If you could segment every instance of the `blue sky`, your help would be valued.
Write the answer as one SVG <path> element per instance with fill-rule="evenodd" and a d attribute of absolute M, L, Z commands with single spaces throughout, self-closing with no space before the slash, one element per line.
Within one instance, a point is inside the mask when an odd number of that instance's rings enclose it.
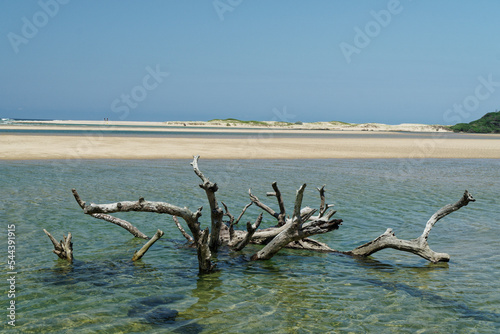
<path fill-rule="evenodd" d="M 205 120 L 230 117 L 248 120 L 324 121 L 449 124 L 468 122 L 500 108 L 500 1 L 460 1 L 403 0 L 399 1 L 257 0 L 107 1 L 51 0 L 30 1 L 0 0 L 0 117 L 48 119 L 133 120 L 155 121 L 178 120 Z"/>

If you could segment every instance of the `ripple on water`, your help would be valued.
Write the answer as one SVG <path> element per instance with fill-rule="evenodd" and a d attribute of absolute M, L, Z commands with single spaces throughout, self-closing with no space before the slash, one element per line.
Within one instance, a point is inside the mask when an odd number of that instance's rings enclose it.
<path fill-rule="evenodd" d="M 355 259 L 344 255 L 283 251 L 269 261 L 248 261 L 259 246 L 251 246 L 239 253 L 220 251 L 217 257 L 219 271 L 210 275 L 197 276 L 196 251 L 184 246 L 184 240 L 168 217 L 131 213 L 121 214 L 150 236 L 159 227 L 166 233 L 138 263 L 130 261 L 133 252 L 144 243 L 114 225 L 85 216 L 72 197 L 70 189 L 76 187 L 85 201 L 106 202 L 143 197 L 196 208 L 207 203 L 187 160 L 141 161 L 82 161 L 74 166 L 63 161 L 31 162 L 0 162 L 1 209 L 8 222 L 16 224 L 19 247 L 19 273 L 22 278 L 17 295 L 19 330 L 26 333 L 163 332 L 194 333 L 206 332 L 279 333 L 301 332 L 444 333 L 497 333 L 500 329 L 500 250 L 498 244 L 500 171 L 497 160 L 425 160 L 411 167 L 411 174 L 396 160 L 324 160 L 234 161 L 201 161 L 203 170 L 215 181 L 222 180 L 218 197 L 227 203 L 234 215 L 248 202 L 247 188 L 274 207 L 272 200 L 264 196 L 273 181 L 277 180 L 289 209 L 298 186 L 307 182 L 304 204 L 317 207 L 319 202 L 316 186 L 327 185 L 327 203 L 335 203 L 336 216 L 345 220 L 340 229 L 316 238 L 339 250 L 348 250 L 376 237 L 391 227 L 399 238 L 413 238 L 420 234 L 428 218 L 439 208 L 458 199 L 467 188 L 478 200 L 438 222 L 429 236 L 430 248 L 451 254 L 450 263 L 434 265 L 416 256 L 387 249 L 367 259 Z M 43 233 L 45 227 L 58 239 L 69 231 L 73 234 L 75 261 L 71 266 L 59 260 L 50 252 L 52 245 Z M 253 221 L 260 211 L 252 206 L 245 217 Z M 275 222 L 267 218 L 262 225 L 269 226 Z M 204 210 L 203 225 L 209 215 Z"/>

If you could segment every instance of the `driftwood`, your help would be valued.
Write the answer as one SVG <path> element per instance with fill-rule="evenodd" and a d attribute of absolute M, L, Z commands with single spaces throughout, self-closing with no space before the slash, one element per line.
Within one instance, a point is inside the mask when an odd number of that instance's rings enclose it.
<path fill-rule="evenodd" d="M 372 241 L 358 247 L 349 252 L 345 252 L 345 254 L 356 256 L 361 256 L 365 257 L 383 249 L 390 248 L 413 253 L 420 256 L 425 259 L 434 263 L 441 262 L 449 262 L 450 256 L 445 253 L 438 253 L 429 248 L 427 239 L 432 228 L 436 223 L 440 219 L 468 204 L 470 202 L 474 202 L 475 200 L 470 193 L 466 190 L 462 197 L 454 204 L 447 205 L 438 210 L 428 221 L 423 232 L 417 239 L 407 240 L 398 239 L 390 228 L 388 229 L 381 235 Z"/>
<path fill-rule="evenodd" d="M 343 223 L 341 219 L 336 219 L 330 220 L 331 214 L 328 218 L 320 217 L 311 219 L 316 210 L 309 210 L 304 214 L 301 209 L 303 194 L 306 184 L 303 184 L 297 192 L 294 208 L 294 213 L 292 219 L 287 221 L 283 227 L 282 231 L 278 234 L 261 250 L 252 256 L 252 260 L 264 260 L 269 259 L 273 256 L 280 250 L 292 242 L 295 242 L 316 234 L 325 233 L 339 228 L 339 224 Z"/>
<path fill-rule="evenodd" d="M 254 224 L 247 222 L 247 233 L 240 239 L 235 241 L 234 234 L 233 233 L 233 237 L 230 241 L 229 245 L 233 250 L 238 251 L 242 250 L 248 243 L 250 243 L 255 232 L 259 226 L 262 221 L 263 216 L 261 212 Z"/>
<path fill-rule="evenodd" d="M 221 244 L 220 232 L 222 224 L 223 212 L 219 207 L 216 198 L 215 193 L 218 189 L 217 184 L 212 182 L 199 170 L 198 166 L 198 162 L 199 156 L 195 156 L 191 164 L 196 175 L 201 179 L 203 183 L 198 186 L 205 190 L 207 198 L 209 202 L 211 215 L 211 229 L 210 236 L 209 247 L 212 252 L 216 252 Z"/>
<path fill-rule="evenodd" d="M 153 244 L 164 235 L 164 232 L 158 229 L 154 236 L 138 251 L 135 252 L 132 258 L 132 261 L 135 261 L 140 260 Z"/>
<path fill-rule="evenodd" d="M 110 222 L 119 226 L 125 229 L 129 232 L 136 237 L 144 239 L 150 239 L 129 222 L 107 214 L 99 213 L 86 213 L 91 216 L 95 218 L 104 220 Z M 86 204 L 80 197 L 75 188 L 71 190 L 76 201 L 83 210 L 85 214 L 85 208 Z M 140 201 L 144 201 L 144 197 L 138 200 Z"/>
<path fill-rule="evenodd" d="M 53 244 L 54 248 L 53 252 L 60 258 L 68 261 L 71 263 L 73 260 L 73 251 L 72 236 L 69 232 L 67 236 L 63 235 L 63 239 L 59 243 L 47 230 L 43 229 L 45 233 L 49 238 Z"/>
<path fill-rule="evenodd" d="M 199 207 L 197 211 L 193 212 L 186 207 L 182 208 L 168 203 L 147 201 L 142 198 L 137 201 L 126 201 L 108 204 L 85 204 L 83 209 L 85 214 L 93 216 L 96 214 L 106 214 L 118 212 L 127 212 L 132 211 L 158 213 L 181 217 L 187 224 L 192 234 L 195 245 L 198 251 L 199 267 L 201 273 L 213 271 L 214 267 L 211 262 L 211 253 L 208 244 L 208 239 L 209 233 L 208 228 L 202 232 L 198 220 L 201 215 L 203 207 Z M 72 193 L 76 193 L 75 189 Z"/>
<path fill-rule="evenodd" d="M 182 226 L 178 220 L 176 216 L 172 216 L 174 222 L 182 234 L 187 240 L 188 242 L 192 244 L 194 241 L 194 239 L 184 230 Z"/>
<path fill-rule="evenodd" d="M 308 207 L 301 208 L 306 183 L 297 190 L 292 217 L 287 217 L 283 198 L 276 182 L 272 184 L 273 191 L 266 194 L 270 197 L 276 197 L 279 209 L 279 213 L 263 202 L 249 190 L 250 203 L 243 208 L 237 219 L 231 214 L 228 206 L 222 201 L 223 211 L 219 206 L 215 193 L 219 190 L 217 184 L 209 180 L 201 171 L 198 165 L 199 156 L 195 156 L 191 164 L 195 173 L 203 182 L 199 185 L 205 192 L 210 208 L 210 227 L 202 228 L 199 220 L 202 215 L 202 206 L 195 211 L 165 202 L 146 201 L 143 197 L 136 201 L 125 201 L 106 204 L 85 203 L 73 188 L 73 195 L 85 214 L 117 224 L 137 237 L 147 239 L 149 238 L 130 223 L 109 215 L 116 212 L 138 211 L 171 215 L 182 234 L 191 245 L 196 248 L 200 273 L 208 273 L 214 270 L 215 266 L 212 262 L 212 255 L 222 246 L 226 246 L 235 251 L 240 251 L 250 243 L 265 245 L 259 251 L 251 256 L 252 260 L 268 260 L 284 248 L 291 248 L 327 252 L 336 252 L 354 256 L 366 257 L 382 249 L 391 248 L 414 253 L 432 262 L 449 261 L 449 255 L 432 251 L 429 247 L 427 241 L 431 229 L 438 220 L 474 200 L 467 190 L 461 200 L 452 205 L 447 205 L 434 214 L 428 222 L 421 236 L 412 240 L 397 239 L 391 229 L 372 241 L 347 252 L 336 251 L 325 244 L 309 238 L 311 236 L 336 230 L 342 224 L 342 219 L 331 219 L 336 212 L 329 209 L 334 205 L 326 204 L 325 185 L 317 189 L 320 197 L 319 210 Z M 262 212 L 253 224 L 247 221 L 246 230 L 234 229 L 252 204 L 276 219 L 276 226 L 259 230 L 263 217 Z M 160 230 L 144 247 L 144 252 L 136 252 L 133 259 L 138 259 L 163 234 Z M 191 235 L 183 228 L 178 218 L 182 219 L 187 224 Z M 224 221 L 225 216 L 228 220 Z"/>

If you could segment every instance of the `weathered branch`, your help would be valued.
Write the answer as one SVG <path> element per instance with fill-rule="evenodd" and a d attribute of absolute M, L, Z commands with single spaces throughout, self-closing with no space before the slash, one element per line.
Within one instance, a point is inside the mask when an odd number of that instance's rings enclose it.
<path fill-rule="evenodd" d="M 251 189 L 249 189 L 249 195 L 252 202 L 257 206 L 272 216 L 279 220 L 279 214 L 277 213 L 272 209 L 268 206 L 261 202 L 256 196 L 251 193 Z"/>
<path fill-rule="evenodd" d="M 136 227 L 129 222 L 125 220 L 107 214 L 99 213 L 86 213 L 95 218 L 104 220 L 110 222 L 119 226 L 125 229 L 129 232 L 136 237 L 144 239 L 149 239 L 149 237 L 136 228 Z M 76 190 L 77 189 L 71 189 L 75 199 L 81 208 L 85 211 L 86 203 L 80 197 Z M 138 201 L 144 201 L 143 197 Z"/>
<path fill-rule="evenodd" d="M 203 183 L 198 186 L 205 190 L 208 201 L 210 206 L 211 214 L 211 229 L 209 242 L 209 246 L 211 251 L 216 252 L 221 244 L 220 232 L 222 224 L 223 212 L 219 207 L 216 198 L 215 193 L 218 189 L 217 184 L 210 181 L 201 171 L 198 166 L 198 162 L 199 156 L 194 156 L 191 164 L 196 175 L 201 179 Z"/>
<path fill-rule="evenodd" d="M 252 239 L 253 236 L 255 232 L 259 226 L 261 222 L 263 217 L 262 213 L 260 213 L 254 225 L 247 221 L 247 232 L 244 237 L 240 240 L 232 244 L 230 242 L 230 248 L 231 246 L 233 250 L 238 251 L 242 250 Z"/>
<path fill-rule="evenodd" d="M 234 216 L 229 212 L 227 205 L 223 202 L 221 201 L 224 207 L 226 212 L 225 215 L 229 217 L 230 219 L 227 223 L 229 224 L 228 228 L 229 236 L 229 242 L 230 242 L 235 238 L 235 234 L 234 225 L 237 225 L 246 211 L 253 203 L 254 202 L 251 202 L 245 206 L 242 210 L 242 211 L 236 220 Z M 223 235 L 222 237 L 220 238 L 225 239 Z"/>
<path fill-rule="evenodd" d="M 376 252 L 386 248 L 391 248 L 412 253 L 420 256 L 425 259 L 434 263 L 441 262 L 448 262 L 451 257 L 447 254 L 434 252 L 429 246 L 427 241 L 430 231 L 436 222 L 447 215 L 457 210 L 475 200 L 466 189 L 464 194 L 460 200 L 454 204 L 447 205 L 437 211 L 428 221 L 422 235 L 415 239 L 407 240 L 398 239 L 390 228 L 386 230 L 383 234 L 372 241 L 358 247 L 351 251 L 344 253 L 350 255 L 366 257 Z"/>
<path fill-rule="evenodd" d="M 320 188 L 315 188 L 318 190 L 320 194 L 320 198 L 321 202 L 320 203 L 319 218 L 323 217 L 324 215 L 330 207 L 332 207 L 335 205 L 326 204 L 325 190 L 325 186 L 327 185 L 324 185 Z M 334 214 L 336 212 L 332 212 L 330 216 Z"/>
<path fill-rule="evenodd" d="M 251 202 L 245 206 L 242 210 L 242 211 L 236 220 L 233 225 L 237 225 L 246 211 L 253 203 L 254 202 Z"/>
<path fill-rule="evenodd" d="M 285 225 L 286 221 L 286 212 L 285 207 L 281 193 L 277 185 L 277 182 L 273 182 L 272 185 L 274 192 L 269 192 L 265 194 L 268 196 L 276 196 L 280 210 L 280 212 L 278 213 L 268 206 L 259 200 L 256 196 L 251 193 L 251 189 L 249 189 L 249 195 L 252 202 L 275 218 L 276 218 L 278 222 L 277 226 L 279 227 Z"/>
<path fill-rule="evenodd" d="M 158 229 L 154 236 L 138 251 L 134 252 L 134 254 L 132 260 L 132 261 L 136 261 L 142 258 L 144 255 L 154 243 L 164 235 L 164 232 Z"/>
<path fill-rule="evenodd" d="M 296 196 L 293 215 L 292 222 L 292 226 L 294 227 L 298 227 L 301 223 L 302 225 L 301 208 L 303 199 L 303 195 L 306 185 L 307 184 L 303 184 L 297 191 Z"/>
<path fill-rule="evenodd" d="M 96 214 L 90 214 L 92 217 L 110 222 L 119 226 L 125 229 L 131 233 L 135 237 L 141 238 L 147 240 L 149 239 L 149 237 L 136 228 L 136 227 L 127 221 L 113 216 L 111 215 L 95 213 Z"/>
<path fill-rule="evenodd" d="M 252 260 L 264 260 L 269 259 L 277 253 L 281 249 L 291 243 L 308 237 L 315 234 L 325 233 L 338 228 L 342 221 L 341 219 L 327 220 L 322 218 L 308 221 L 316 210 L 309 209 L 304 215 L 304 210 L 301 210 L 303 195 L 306 186 L 304 183 L 297 192 L 295 201 L 293 218 L 283 226 L 281 232 L 274 237 L 264 248 L 252 256 Z"/>
<path fill-rule="evenodd" d="M 223 205 L 226 212 L 223 214 L 229 217 L 229 221 L 227 222 L 230 226 L 231 225 L 234 223 L 235 217 L 230 213 L 228 208 L 226 204 L 222 201 L 221 202 L 222 206 Z"/>
<path fill-rule="evenodd" d="M 201 215 L 202 206 L 195 213 L 185 207 L 183 208 L 164 202 L 157 202 L 147 201 L 141 198 L 137 201 L 127 201 L 104 204 L 84 204 L 84 213 L 89 215 L 100 214 L 106 214 L 110 213 L 135 211 L 140 212 L 149 212 L 163 214 L 167 214 L 180 217 L 186 222 L 193 236 L 195 245 L 196 245 L 199 259 L 203 259 L 199 263 L 200 273 L 206 273 L 213 269 L 213 266 L 210 261 L 211 255 L 210 251 L 207 252 L 208 246 L 203 244 L 203 242 L 208 242 L 208 234 L 204 237 L 205 230 L 202 234 L 198 220 Z"/>
<path fill-rule="evenodd" d="M 427 240 L 430 232 L 435 223 L 440 220 L 440 219 L 457 210 L 464 206 L 467 206 L 469 202 L 474 202 L 475 200 L 469 192 L 466 189 L 461 199 L 454 204 L 450 204 L 445 206 L 439 210 L 433 215 L 431 217 L 426 224 L 426 226 L 420 238 L 423 240 Z"/>
<path fill-rule="evenodd" d="M 194 240 L 183 228 L 178 220 L 176 216 L 172 216 L 174 222 L 182 234 L 187 240 L 189 243 L 193 243 L 194 241 Z"/>
<path fill-rule="evenodd" d="M 63 239 L 65 239 L 58 242 L 47 230 L 43 229 L 45 233 L 49 238 L 53 244 L 54 248 L 53 252 L 60 258 L 68 261 L 71 263 L 73 260 L 72 236 L 69 232 L 67 236 L 63 235 Z"/>
<path fill-rule="evenodd" d="M 267 193 L 267 196 L 275 196 L 277 199 L 280 210 L 280 212 L 277 217 L 278 221 L 278 226 L 282 226 L 285 224 L 286 220 L 286 212 L 283 199 L 280 191 L 277 185 L 277 182 L 273 182 L 272 185 L 274 192 L 272 193 Z"/>

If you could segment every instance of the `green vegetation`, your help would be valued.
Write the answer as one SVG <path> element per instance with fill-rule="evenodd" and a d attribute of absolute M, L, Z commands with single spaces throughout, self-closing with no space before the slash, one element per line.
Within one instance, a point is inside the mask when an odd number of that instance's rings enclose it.
<path fill-rule="evenodd" d="M 268 124 L 266 122 L 250 120 L 251 121 L 245 121 L 232 118 L 228 118 L 226 119 L 215 119 L 208 121 L 211 122 L 218 123 L 218 122 L 222 123 L 231 124 L 246 124 L 258 126 L 268 126 Z"/>
<path fill-rule="evenodd" d="M 500 133 L 500 111 L 495 111 L 497 112 L 492 112 L 488 113 L 481 118 L 477 120 L 473 121 L 469 123 L 459 123 L 449 128 L 455 132 L 481 133 Z"/>
<path fill-rule="evenodd" d="M 344 122 L 340 121 L 330 121 L 329 123 L 333 124 L 331 125 L 335 125 L 339 126 L 341 125 L 348 126 L 355 126 L 358 124 Z"/>
<path fill-rule="evenodd" d="M 250 120 L 248 121 L 231 118 L 226 118 L 228 119 L 214 119 L 207 121 L 210 123 L 221 123 L 226 124 L 226 126 L 238 125 L 241 124 L 253 126 L 269 127 L 270 126 L 289 126 L 293 124 L 294 123 L 284 122 L 279 122 L 277 121 L 273 122 L 269 122 Z"/>

